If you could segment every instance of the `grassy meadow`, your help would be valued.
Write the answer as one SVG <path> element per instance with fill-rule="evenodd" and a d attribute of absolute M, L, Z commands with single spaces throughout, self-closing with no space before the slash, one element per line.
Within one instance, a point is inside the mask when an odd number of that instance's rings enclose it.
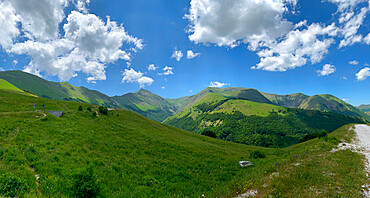
<path fill-rule="evenodd" d="M 133 112 L 122 110 L 113 110 L 104 115 L 93 116 L 93 112 L 98 111 L 98 106 L 81 103 L 45 99 L 29 96 L 6 90 L 0 90 L 0 185 L 0 196 L 19 197 L 87 197 L 86 193 L 92 197 L 203 197 L 232 197 L 250 190 L 258 190 L 257 196 L 290 197 L 334 196 L 353 197 L 361 197 L 361 186 L 366 180 L 362 155 L 348 151 L 329 152 L 342 139 L 349 142 L 353 134 L 347 125 L 324 138 L 312 140 L 283 149 L 273 149 L 243 145 L 211 138 L 182 130 L 153 121 Z M 63 116 L 58 118 L 46 113 L 34 112 L 33 103 L 37 110 L 42 110 L 43 99 L 47 110 L 63 110 Z M 254 167 L 239 167 L 239 160 L 253 161 Z M 255 159 L 250 156 L 256 151 L 262 152 L 265 157 Z M 83 111 L 77 110 L 80 105 Z M 90 186 L 90 191 L 85 191 Z"/>

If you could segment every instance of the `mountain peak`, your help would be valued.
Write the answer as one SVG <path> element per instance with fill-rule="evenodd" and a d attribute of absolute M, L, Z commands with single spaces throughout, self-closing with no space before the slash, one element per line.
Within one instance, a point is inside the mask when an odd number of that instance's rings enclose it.
<path fill-rule="evenodd" d="M 153 93 L 145 89 L 141 88 L 139 91 L 135 92 L 136 94 L 143 95 L 148 95 L 151 94 L 149 95 L 153 94 Z"/>

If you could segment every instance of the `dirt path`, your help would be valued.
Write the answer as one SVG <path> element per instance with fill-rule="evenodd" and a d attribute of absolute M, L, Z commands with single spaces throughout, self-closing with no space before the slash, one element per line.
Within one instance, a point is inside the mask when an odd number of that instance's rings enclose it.
<path fill-rule="evenodd" d="M 355 131 L 357 135 L 357 140 L 355 144 L 361 147 L 361 154 L 362 152 L 365 156 L 367 160 L 366 162 L 366 166 L 367 178 L 370 179 L 369 175 L 370 171 L 370 126 L 362 124 L 357 124 L 359 125 L 355 125 Z M 370 185 L 370 181 L 367 182 L 369 183 L 363 186 L 364 190 L 363 193 L 365 197 L 370 197 L 370 191 L 369 189 Z"/>

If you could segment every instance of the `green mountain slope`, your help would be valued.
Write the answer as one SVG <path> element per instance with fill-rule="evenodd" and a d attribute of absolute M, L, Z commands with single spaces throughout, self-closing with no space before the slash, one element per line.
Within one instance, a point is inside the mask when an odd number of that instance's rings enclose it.
<path fill-rule="evenodd" d="M 0 90 L 0 152 L 0 185 L 7 188 L 0 188 L 0 197 L 76 197 L 83 190 L 99 197 L 232 197 L 250 190 L 258 190 L 258 195 L 265 196 L 273 194 L 286 197 L 312 197 L 314 192 L 306 190 L 311 188 L 320 192 L 320 196 L 333 197 L 339 193 L 346 197 L 361 197 L 361 185 L 367 180 L 362 163 L 362 158 L 359 154 L 348 151 L 328 152 L 337 145 L 339 139 L 352 139 L 347 127 L 332 134 L 327 138 L 314 140 L 283 149 L 269 149 L 243 145 L 219 140 L 181 130 L 153 121 L 133 112 L 122 110 L 111 110 L 107 115 L 99 114 L 99 117 L 92 117 L 92 112 L 86 109 L 92 105 L 92 111 L 98 111 L 98 106 L 75 102 L 45 99 L 17 94 L 11 91 Z M 47 113 L 33 112 L 32 106 L 35 102 L 39 109 L 44 99 L 46 110 L 63 110 L 63 116 L 59 119 Z M 239 167 L 239 160 L 249 160 L 253 162 L 253 167 Z M 263 152 L 264 158 L 253 158 L 255 151 Z M 83 112 L 76 110 L 82 105 Z M 290 186 L 294 183 L 294 189 Z"/>
<path fill-rule="evenodd" d="M 41 97 L 46 98 L 61 100 L 76 101 L 89 103 L 94 104 L 104 105 L 110 107 L 114 107 L 115 105 L 114 101 L 107 96 L 97 91 L 90 90 L 84 87 L 76 87 L 71 85 L 67 82 L 60 83 L 52 82 L 43 79 L 34 75 L 27 73 L 19 71 L 5 71 L 0 73 L 0 78 L 5 80 L 22 90 L 27 90 Z"/>
<path fill-rule="evenodd" d="M 4 79 L 0 79 L 0 89 L 3 90 L 9 90 L 17 92 L 23 92 L 23 91 L 11 84 L 5 80 Z"/>
<path fill-rule="evenodd" d="M 364 123 L 361 118 L 347 116 L 331 112 L 324 112 L 325 109 L 319 109 L 323 111 L 288 108 L 265 103 L 251 101 L 250 99 L 265 99 L 265 97 L 257 97 L 261 95 L 257 90 L 234 89 L 231 91 L 240 91 L 236 94 L 225 94 L 225 89 L 208 88 L 199 94 L 195 95 L 196 100 L 188 107 L 165 120 L 164 123 L 183 129 L 198 133 L 211 130 L 219 139 L 221 139 L 251 145 L 270 147 L 285 147 L 296 143 L 306 135 L 324 130 L 331 132 L 344 125 L 350 123 Z M 329 106 L 335 110 L 334 106 Z"/>
<path fill-rule="evenodd" d="M 265 97 L 269 99 L 272 103 L 277 105 L 280 106 L 292 108 L 298 108 L 304 100 L 305 101 L 308 97 L 309 99 L 309 96 L 299 93 L 288 95 L 279 95 L 275 94 L 263 93 L 261 92 Z"/>
<path fill-rule="evenodd" d="M 370 115 L 370 105 L 360 105 L 358 108 L 363 111 L 368 115 Z"/>
<path fill-rule="evenodd" d="M 88 89 L 84 87 L 76 87 L 66 82 L 57 83 L 48 81 L 31 74 L 19 71 L 6 71 L 4 72 L 0 72 L 0 79 L 3 79 L 13 84 L 17 89 L 29 91 L 41 97 L 45 98 L 81 102 L 92 104 L 101 105 L 111 108 L 121 108 L 133 111 L 157 121 L 162 121 L 173 114 L 177 108 L 171 103 L 161 97 L 151 93 L 151 92 L 145 90 L 141 90 L 135 93 L 130 93 L 120 96 L 110 97 L 97 91 Z"/>
<path fill-rule="evenodd" d="M 305 109 L 313 110 L 328 111 L 351 116 L 362 117 L 366 119 L 368 121 L 370 121 L 370 116 L 367 115 L 363 112 L 357 108 L 341 100 L 334 96 L 327 94 L 323 95 L 318 95 L 312 96 L 303 101 L 298 108 Z"/>
<path fill-rule="evenodd" d="M 111 98 L 116 102 L 118 107 L 133 111 L 156 121 L 162 121 L 173 114 L 176 110 L 175 106 L 166 100 L 159 96 L 154 94 L 149 91 L 142 89 L 135 93 L 130 93 L 120 96 L 115 96 Z"/>

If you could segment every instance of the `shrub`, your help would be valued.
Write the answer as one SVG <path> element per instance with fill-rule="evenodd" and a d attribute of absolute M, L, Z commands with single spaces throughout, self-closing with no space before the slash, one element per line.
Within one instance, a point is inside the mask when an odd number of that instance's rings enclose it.
<path fill-rule="evenodd" d="M 251 158 L 256 159 L 261 158 L 265 158 L 266 156 L 262 151 L 256 150 L 257 151 L 253 151 L 250 155 Z"/>
<path fill-rule="evenodd" d="M 317 136 L 318 138 L 322 138 L 327 136 L 327 131 L 323 130 L 319 132 L 318 132 Z"/>
<path fill-rule="evenodd" d="M 204 130 L 201 134 L 202 135 L 214 138 L 216 138 L 216 133 L 212 131 L 208 130 Z"/>
<path fill-rule="evenodd" d="M 73 184 L 72 191 L 75 197 L 76 197 L 90 198 L 97 197 L 99 192 L 99 188 L 96 182 L 96 179 L 93 170 L 92 166 L 90 166 L 85 169 L 74 174 L 72 177 Z"/>
<path fill-rule="evenodd" d="M 83 109 L 81 105 L 78 107 L 78 111 L 83 111 Z"/>
<path fill-rule="evenodd" d="M 99 113 L 103 114 L 104 115 L 108 115 L 108 111 L 107 107 L 100 106 L 99 109 Z"/>
<path fill-rule="evenodd" d="M 91 112 L 92 111 L 91 107 L 87 107 L 87 110 Z"/>
<path fill-rule="evenodd" d="M 11 173 L 5 173 L 7 174 L 2 174 L 0 177 L 0 194 L 1 196 L 10 197 L 18 197 L 28 190 L 28 186 L 25 181 Z"/>
<path fill-rule="evenodd" d="M 97 113 L 94 111 L 92 114 L 92 118 L 93 118 L 97 117 Z"/>

